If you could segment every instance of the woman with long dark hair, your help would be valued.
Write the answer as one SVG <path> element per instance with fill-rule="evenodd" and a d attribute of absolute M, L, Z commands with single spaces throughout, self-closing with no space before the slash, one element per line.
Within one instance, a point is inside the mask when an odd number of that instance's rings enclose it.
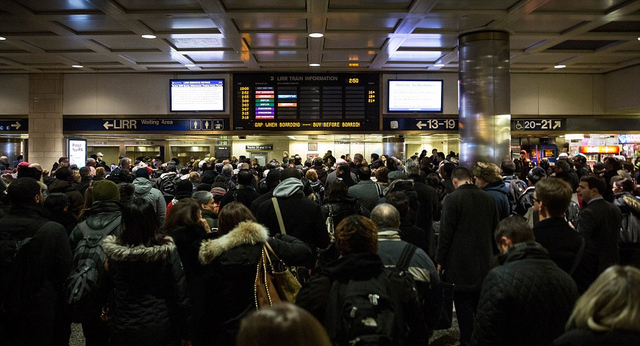
<path fill-rule="evenodd" d="M 122 216 L 124 227 L 120 236 L 109 236 L 105 238 L 103 247 L 108 259 L 105 265 L 105 269 L 113 280 L 113 317 L 111 323 L 110 345 L 127 345 L 181 345 L 189 344 L 188 324 L 190 320 L 189 302 L 184 274 L 176 247 L 171 237 L 165 236 L 161 233 L 153 206 L 144 198 L 136 197 L 123 209 Z"/>
<path fill-rule="evenodd" d="M 251 312 L 256 310 L 254 287 L 256 276 L 257 265 L 262 255 L 263 244 L 268 243 L 277 255 L 288 265 L 299 265 L 303 263 L 308 263 L 312 254 L 311 249 L 303 242 L 291 236 L 279 234 L 274 238 L 270 238 L 268 230 L 258 223 L 247 207 L 237 202 L 231 202 L 221 209 L 218 218 L 218 229 L 220 238 L 205 241 L 200 248 L 199 258 L 206 270 L 204 289 L 207 293 L 205 297 L 205 305 L 210 321 L 209 327 L 216 345 L 234 345 L 241 320 Z"/>

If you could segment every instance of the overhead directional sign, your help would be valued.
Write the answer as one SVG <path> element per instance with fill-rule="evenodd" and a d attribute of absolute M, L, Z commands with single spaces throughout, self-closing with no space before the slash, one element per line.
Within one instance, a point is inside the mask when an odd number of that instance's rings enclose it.
<path fill-rule="evenodd" d="M 385 118 L 384 123 L 384 130 L 421 131 L 458 131 L 459 127 L 459 123 L 458 119 L 438 117 L 439 118 L 397 118 Z"/>
<path fill-rule="evenodd" d="M 166 119 L 162 118 L 152 119 L 147 118 L 121 119 L 87 118 L 79 119 L 64 119 L 63 124 L 63 131 L 88 131 L 93 132 L 116 131 L 160 132 L 181 131 L 222 131 L 227 130 L 227 125 L 225 119 Z"/>
<path fill-rule="evenodd" d="M 511 130 L 514 131 L 566 131 L 566 118 L 560 119 L 511 119 Z"/>
<path fill-rule="evenodd" d="M 11 132 L 28 133 L 28 118 L 23 118 L 21 119 L 0 119 L 0 132 Z"/>

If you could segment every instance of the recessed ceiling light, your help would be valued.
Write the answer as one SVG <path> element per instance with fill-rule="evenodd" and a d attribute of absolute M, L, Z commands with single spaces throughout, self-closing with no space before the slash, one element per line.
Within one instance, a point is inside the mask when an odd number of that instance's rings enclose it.
<path fill-rule="evenodd" d="M 6 38 L 1 36 L 0 37 L 0 41 L 2 41 L 6 40 Z"/>
<path fill-rule="evenodd" d="M 155 35 L 149 34 L 145 34 L 140 36 L 143 38 L 148 39 L 155 39 L 156 37 Z"/>
<path fill-rule="evenodd" d="M 316 63 L 311 63 L 310 62 L 309 67 L 320 67 L 320 64 Z"/>
<path fill-rule="evenodd" d="M 74 68 L 83 68 L 83 65 L 75 64 L 71 66 Z"/>
<path fill-rule="evenodd" d="M 433 67 L 443 67 L 446 65 L 442 63 L 437 63 L 433 65 L 435 66 Z"/>
<path fill-rule="evenodd" d="M 309 37 L 316 38 L 320 38 L 324 36 L 322 33 L 311 33 L 310 32 Z"/>
<path fill-rule="evenodd" d="M 194 67 L 197 65 L 193 64 L 186 64 L 183 66 L 188 67 Z"/>
<path fill-rule="evenodd" d="M 554 66 L 554 68 L 559 69 L 567 68 L 566 67 L 566 65 L 562 64 L 558 64 Z"/>

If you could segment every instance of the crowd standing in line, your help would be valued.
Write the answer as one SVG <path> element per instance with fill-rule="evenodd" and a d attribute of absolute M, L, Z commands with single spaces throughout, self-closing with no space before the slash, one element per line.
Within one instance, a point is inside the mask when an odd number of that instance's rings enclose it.
<path fill-rule="evenodd" d="M 48 171 L 38 164 L 0 157 L 2 176 L 0 183 L 0 340 L 3 345 L 68 345 L 71 322 L 81 323 L 87 345 L 358 345 L 364 344 L 427 345 L 444 314 L 443 286 L 452 284 L 461 345 L 560 345 L 640 345 L 640 198 L 640 168 L 611 156 L 591 167 L 584 156 L 560 155 L 555 166 L 543 159 L 536 165 L 523 150 L 519 159 L 477 163 L 472 167 L 459 167 L 456 155 L 432 150 L 430 157 L 425 149 L 404 162 L 387 154 L 372 153 L 368 162 L 362 154 L 334 156 L 330 150 L 324 156 L 304 161 L 299 155 L 283 152 L 281 162 L 274 159 L 264 165 L 242 156 L 228 160 L 193 159 L 185 164 L 176 159 L 122 157 L 117 164 L 107 165 L 99 152 L 79 169 L 63 156 Z M 295 302 L 257 310 L 255 291 L 257 265 L 267 244 L 295 273 L 303 285 Z"/>

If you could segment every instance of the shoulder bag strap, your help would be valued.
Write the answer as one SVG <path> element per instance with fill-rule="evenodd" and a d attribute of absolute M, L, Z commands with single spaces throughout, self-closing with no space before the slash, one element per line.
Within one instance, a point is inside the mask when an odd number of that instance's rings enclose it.
<path fill-rule="evenodd" d="M 573 264 L 571 270 L 567 274 L 572 275 L 577 268 L 583 256 L 585 248 L 585 239 L 581 237 L 581 244 L 575 256 Z"/>
<path fill-rule="evenodd" d="M 406 271 L 409 267 L 411 259 L 418 247 L 410 243 L 407 243 L 404 248 L 402 253 L 396 265 L 396 268 Z"/>
<path fill-rule="evenodd" d="M 274 207 L 278 221 L 281 233 L 286 235 L 287 234 L 285 228 L 285 227 L 282 216 L 279 206 L 278 201 L 276 197 L 272 197 L 272 199 Z"/>
<path fill-rule="evenodd" d="M 375 182 L 377 193 L 378 193 L 378 197 L 381 198 L 383 197 L 383 192 L 381 187 L 380 184 L 376 183 Z"/>
<path fill-rule="evenodd" d="M 281 262 L 281 260 L 271 246 L 267 240 L 264 244 L 265 248 L 266 246 L 267 252 L 266 250 L 267 257 L 269 257 L 269 253 L 274 256 L 277 261 Z M 269 262 L 271 262 L 270 260 L 269 258 Z"/>

